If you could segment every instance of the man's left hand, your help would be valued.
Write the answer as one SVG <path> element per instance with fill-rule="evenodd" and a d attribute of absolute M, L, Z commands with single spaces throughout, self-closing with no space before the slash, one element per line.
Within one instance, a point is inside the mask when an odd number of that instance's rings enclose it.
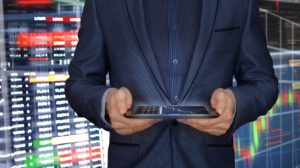
<path fill-rule="evenodd" d="M 210 104 L 211 102 L 212 110 L 215 112 L 219 115 L 217 118 L 212 118 L 190 119 L 178 119 L 179 122 L 186 124 L 200 131 L 205 132 L 212 135 L 219 136 L 225 134 L 229 129 L 232 123 L 234 117 L 235 103 L 236 103 L 234 94 L 233 93 L 229 88 L 225 90 L 221 88 L 219 88 L 214 91 L 211 97 Z"/>

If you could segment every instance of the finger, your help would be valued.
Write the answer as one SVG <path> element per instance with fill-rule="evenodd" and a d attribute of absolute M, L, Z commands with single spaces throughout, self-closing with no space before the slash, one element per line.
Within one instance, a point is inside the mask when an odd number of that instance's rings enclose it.
<path fill-rule="evenodd" d="M 119 129 L 129 129 L 129 127 L 123 123 L 121 122 L 116 121 L 112 122 L 112 125 L 111 125 L 113 129 L 116 129 L 114 130 Z"/>
<path fill-rule="evenodd" d="M 220 120 L 219 124 L 215 125 L 215 128 L 223 129 L 227 131 L 230 127 L 232 125 L 233 119 L 234 118 L 233 113 L 234 107 L 231 107 L 234 105 L 227 105 L 227 107 L 223 115 L 220 116 Z"/>
<path fill-rule="evenodd" d="M 122 116 L 124 116 L 128 111 L 128 110 L 127 106 L 125 102 L 117 102 L 117 106 L 116 104 L 117 109 L 116 107 L 118 113 Z"/>
<path fill-rule="evenodd" d="M 204 128 L 211 128 L 220 123 L 222 120 L 221 116 L 220 116 L 216 118 L 209 118 L 193 119 L 188 119 L 187 122 L 192 123 L 195 125 L 197 125 Z"/>
<path fill-rule="evenodd" d="M 191 119 L 177 119 L 178 122 L 188 125 L 198 125 Z"/>
<path fill-rule="evenodd" d="M 120 90 L 121 90 L 125 93 L 125 97 L 126 101 L 125 101 L 127 109 L 130 109 L 132 105 L 133 99 L 132 101 L 132 96 L 130 92 L 127 88 L 123 87 L 121 87 Z"/>
<path fill-rule="evenodd" d="M 224 113 L 218 116 L 220 117 L 216 118 L 214 119 L 219 119 L 215 122 L 218 122 L 217 125 L 224 123 L 231 123 L 233 119 L 234 104 L 231 99 L 227 99 L 227 101 L 224 108 L 223 112 Z"/>
<path fill-rule="evenodd" d="M 190 126 L 199 128 L 198 122 L 197 124 L 194 120 L 190 119 L 177 119 L 178 122 L 185 124 Z"/>
<path fill-rule="evenodd" d="M 212 94 L 210 102 L 212 107 L 214 108 L 216 104 L 219 93 L 224 91 L 224 89 L 220 88 L 219 88 L 215 90 Z"/>
<path fill-rule="evenodd" d="M 235 106 L 233 101 L 229 99 L 225 108 L 223 116 L 225 121 L 223 122 L 229 122 L 231 123 L 233 119 L 234 107 Z"/>
<path fill-rule="evenodd" d="M 107 109 L 109 117 L 111 121 L 115 120 L 120 114 L 119 114 L 116 106 L 116 102 L 114 98 L 112 97 L 110 97 L 107 103 Z"/>
<path fill-rule="evenodd" d="M 157 122 L 152 123 L 154 122 L 148 124 L 142 125 L 140 125 L 135 127 L 125 128 L 127 127 L 123 128 L 118 128 L 115 130 L 122 134 L 125 135 L 131 134 L 135 133 L 140 132 L 150 127 Z"/>
<path fill-rule="evenodd" d="M 215 106 L 214 110 L 218 115 L 220 115 L 224 114 L 224 111 L 226 107 L 227 101 L 228 100 L 220 100 L 216 102 L 216 108 Z"/>
<path fill-rule="evenodd" d="M 110 89 L 107 95 L 107 99 L 106 102 L 112 101 L 110 100 L 112 99 L 114 94 L 116 93 L 117 89 L 115 88 L 110 88 Z"/>
<path fill-rule="evenodd" d="M 206 131 L 206 130 L 211 129 L 217 127 L 215 126 L 222 122 L 222 118 L 220 117 L 212 119 L 191 119 L 179 120 L 179 122 L 180 122 L 193 127 L 201 131 L 207 132 Z"/>
<path fill-rule="evenodd" d="M 230 97 L 230 95 L 223 89 L 217 89 L 213 94 L 211 100 L 211 104 L 213 109 L 220 115 L 222 115 L 224 112 L 225 107 L 227 102 Z"/>
<path fill-rule="evenodd" d="M 199 124 L 199 123 L 192 119 L 178 119 L 178 122 L 185 124 L 194 128 L 200 131 L 202 131 L 206 129 L 202 126 L 204 125 Z"/>
<path fill-rule="evenodd" d="M 229 94 L 231 99 L 232 99 L 233 104 L 235 105 L 236 103 L 236 99 L 235 95 L 231 89 L 226 89 L 225 92 Z"/>
<path fill-rule="evenodd" d="M 125 114 L 120 113 L 119 110 L 115 110 L 118 112 L 111 114 L 113 115 L 111 119 L 112 119 L 116 122 L 119 122 L 123 124 L 124 125 L 126 125 L 126 127 L 130 128 L 130 126 L 129 122 L 125 116 L 123 115 Z"/>
<path fill-rule="evenodd" d="M 152 126 L 158 122 L 154 122 L 152 123 L 151 123 L 143 125 L 138 126 L 133 129 L 135 129 L 139 131 L 142 131 Z"/>
<path fill-rule="evenodd" d="M 213 128 L 211 129 L 219 130 L 220 131 L 227 132 L 229 130 L 230 126 L 231 125 L 227 123 L 223 123 L 218 125 L 217 125 Z"/>
<path fill-rule="evenodd" d="M 216 135 L 218 136 L 222 134 L 223 132 L 227 132 L 223 129 L 219 128 L 216 127 L 218 126 L 214 126 L 210 128 L 203 128 L 203 126 L 199 125 L 194 122 L 186 120 L 181 120 L 179 121 L 194 128 L 198 130 L 212 135 Z M 222 127 L 222 126 L 223 125 L 219 126 Z"/>
<path fill-rule="evenodd" d="M 215 102 L 215 107 L 213 108 L 216 113 L 220 115 L 221 115 L 223 114 L 227 104 L 228 99 L 227 99 L 226 95 L 222 93 L 222 95 L 221 93 L 217 99 L 216 104 Z"/>
<path fill-rule="evenodd" d="M 206 132 L 207 128 L 204 128 L 202 125 L 198 125 L 197 123 L 186 120 L 182 120 L 178 121 L 189 126 L 195 129 L 197 129 L 197 130 L 202 132 Z"/>
<path fill-rule="evenodd" d="M 130 128 L 134 128 L 146 125 L 150 125 L 150 126 L 155 124 L 161 121 L 162 120 L 147 119 L 129 119 L 125 118 L 123 121 L 128 124 Z"/>
<path fill-rule="evenodd" d="M 227 89 L 225 90 L 224 91 L 225 95 L 224 93 L 223 103 L 225 104 L 225 107 L 223 107 L 222 114 L 225 113 L 233 113 L 234 108 L 235 104 L 235 97 L 233 92 L 231 91 L 233 90 Z"/>
<path fill-rule="evenodd" d="M 211 135 L 218 136 L 224 135 L 226 132 L 221 130 L 215 129 L 211 129 L 209 130 L 208 130 L 205 132 Z"/>
<path fill-rule="evenodd" d="M 220 121 L 225 119 L 220 118 L 217 120 L 211 119 L 206 120 L 198 119 L 178 119 L 179 122 L 183 123 L 192 127 L 200 131 L 215 135 L 221 135 L 225 133 L 230 127 L 231 126 L 227 123 Z M 206 123 L 206 122 L 211 123 L 211 125 Z"/>
<path fill-rule="evenodd" d="M 138 127 L 144 125 L 152 125 L 156 123 L 161 121 L 162 120 L 142 119 L 133 119 L 127 118 L 123 115 L 118 115 L 117 118 L 118 122 L 120 122 L 129 127 L 129 128 L 133 128 Z"/>
<path fill-rule="evenodd" d="M 123 135 L 130 135 L 136 132 L 135 130 L 131 129 L 119 129 L 115 130 L 118 134 Z"/>
<path fill-rule="evenodd" d="M 114 98 L 116 105 L 116 107 L 119 113 L 122 115 L 126 113 L 128 108 L 127 109 L 126 100 L 126 94 L 123 90 L 119 90 L 114 94 Z"/>
<path fill-rule="evenodd" d="M 107 110 L 110 111 L 110 110 L 113 104 L 114 105 L 115 104 L 114 95 L 117 90 L 118 89 L 112 88 L 109 92 L 107 96 L 106 105 L 107 103 Z"/>

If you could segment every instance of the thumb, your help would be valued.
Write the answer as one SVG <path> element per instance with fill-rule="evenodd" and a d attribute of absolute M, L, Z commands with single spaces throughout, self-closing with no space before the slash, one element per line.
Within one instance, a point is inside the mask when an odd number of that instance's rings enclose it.
<path fill-rule="evenodd" d="M 219 98 L 220 93 L 223 93 L 224 91 L 224 89 L 220 88 L 217 89 L 213 92 L 211 97 L 210 102 L 212 108 L 216 108 L 217 104 L 217 102 Z"/>
<path fill-rule="evenodd" d="M 125 96 L 125 102 L 127 110 L 131 108 L 133 101 L 133 100 L 130 90 L 125 87 L 121 87 L 120 90 L 124 92 Z"/>
<path fill-rule="evenodd" d="M 213 93 L 211 97 L 210 104 L 211 102 L 211 106 L 214 111 L 220 115 L 222 115 L 224 111 L 224 109 L 226 105 L 225 101 L 224 101 L 226 96 L 225 95 L 226 93 L 224 89 L 220 88 L 216 89 Z"/>

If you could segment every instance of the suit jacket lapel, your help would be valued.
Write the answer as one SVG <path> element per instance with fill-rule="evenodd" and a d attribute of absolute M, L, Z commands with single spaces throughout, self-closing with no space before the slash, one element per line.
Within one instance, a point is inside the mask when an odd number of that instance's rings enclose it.
<path fill-rule="evenodd" d="M 147 63 L 156 81 L 162 90 L 166 97 L 166 89 L 160 73 L 159 67 L 153 50 L 149 39 L 148 34 L 145 23 L 144 11 L 143 4 L 143 0 L 125 0 L 127 10 L 129 17 L 130 22 L 138 44 Z"/>
<path fill-rule="evenodd" d="M 184 83 L 183 89 L 181 93 L 180 100 L 181 101 L 185 98 L 195 79 L 202 64 L 204 58 L 206 54 L 206 52 L 211 35 L 213 31 L 214 24 L 217 10 L 218 6 L 219 0 L 202 0 L 201 21 L 198 37 L 194 51 L 190 67 L 187 75 L 186 80 Z"/>

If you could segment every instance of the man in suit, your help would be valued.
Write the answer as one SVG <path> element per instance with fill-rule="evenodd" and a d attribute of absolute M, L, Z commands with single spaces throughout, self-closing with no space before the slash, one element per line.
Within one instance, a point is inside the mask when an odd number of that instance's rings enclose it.
<path fill-rule="evenodd" d="M 232 133 L 243 124 L 254 120 L 268 111 L 276 101 L 278 93 L 277 82 L 272 65 L 272 60 L 268 52 L 263 32 L 261 28 L 258 6 L 258 0 L 87 0 L 84 9 L 77 48 L 75 55 L 69 66 L 70 77 L 66 84 L 66 95 L 72 108 L 81 116 L 86 118 L 99 127 L 111 132 L 108 159 L 108 168 L 146 168 L 150 167 L 163 168 L 234 167 L 234 157 Z M 167 120 L 129 119 L 124 117 L 124 113 L 129 110 L 133 104 L 154 105 L 203 105 L 218 113 L 219 117 L 212 119 L 189 119 Z M 106 85 L 106 76 L 109 72 L 110 86 Z M 237 86 L 232 85 L 233 75 L 236 79 Z"/>

